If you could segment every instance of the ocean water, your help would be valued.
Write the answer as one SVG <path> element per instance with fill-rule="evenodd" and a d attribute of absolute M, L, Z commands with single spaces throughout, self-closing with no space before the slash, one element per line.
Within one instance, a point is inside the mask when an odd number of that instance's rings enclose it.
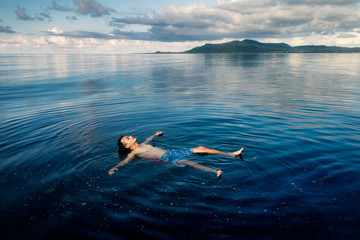
<path fill-rule="evenodd" d="M 360 235 L 360 126 L 360 54 L 229 54 L 169 55 L 135 54 L 131 55 L 0 55 L 0 226 L 2 239 L 236 239 L 359 239 Z M 122 159 L 117 154 L 117 140 L 120 135 L 135 135 L 141 142 L 157 131 L 164 131 L 164 136 L 154 138 L 152 144 L 163 149 L 205 146 L 229 152 L 244 147 L 243 160 L 220 155 L 192 156 L 188 159 L 225 172 L 220 180 L 214 174 L 187 167 L 182 167 L 136 159 L 121 168 L 111 177 L 107 171 Z"/>

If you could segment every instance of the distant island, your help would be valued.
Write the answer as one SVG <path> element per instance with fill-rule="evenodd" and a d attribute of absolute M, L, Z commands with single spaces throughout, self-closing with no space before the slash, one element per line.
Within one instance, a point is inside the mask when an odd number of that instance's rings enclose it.
<path fill-rule="evenodd" d="M 193 48 L 193 49 L 183 52 L 176 52 L 179 53 L 188 53 L 192 54 L 203 53 L 360 53 L 360 47 L 353 48 L 332 46 L 316 45 L 311 45 L 299 46 L 293 47 L 285 43 L 263 43 L 253 40 L 246 39 L 242 41 L 232 41 L 227 43 L 217 44 L 206 44 L 202 46 Z M 156 54 L 163 54 L 176 53 L 174 52 L 161 52 L 157 51 Z"/>

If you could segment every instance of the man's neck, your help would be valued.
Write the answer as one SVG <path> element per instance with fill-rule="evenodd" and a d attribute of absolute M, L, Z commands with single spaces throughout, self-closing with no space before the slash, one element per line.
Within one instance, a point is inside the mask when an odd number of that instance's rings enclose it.
<path fill-rule="evenodd" d="M 129 147 L 130 150 L 133 151 L 141 147 L 140 146 L 136 141 L 135 143 L 130 146 Z"/>

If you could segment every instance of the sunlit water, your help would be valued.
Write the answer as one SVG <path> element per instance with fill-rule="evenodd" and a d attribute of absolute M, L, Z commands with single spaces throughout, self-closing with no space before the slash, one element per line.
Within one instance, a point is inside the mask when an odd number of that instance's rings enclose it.
<path fill-rule="evenodd" d="M 248 55 L 227 54 L 199 55 L 149 55 L 0 55 L 0 193 L 1 239 L 13 239 L 55 239 L 85 238 L 98 239 L 351 239 L 360 237 L 360 135 L 360 54 L 270 54 Z M 243 161 L 225 156 L 191 156 L 190 160 L 224 171 L 222 179 L 218 180 L 214 174 L 190 168 L 136 159 L 109 177 L 108 170 L 122 159 L 117 155 L 117 140 L 120 135 L 135 135 L 142 141 L 158 130 L 164 131 L 164 136 L 155 138 L 152 144 L 164 148 L 186 148 L 203 145 L 225 151 L 234 151 L 244 146 Z"/>

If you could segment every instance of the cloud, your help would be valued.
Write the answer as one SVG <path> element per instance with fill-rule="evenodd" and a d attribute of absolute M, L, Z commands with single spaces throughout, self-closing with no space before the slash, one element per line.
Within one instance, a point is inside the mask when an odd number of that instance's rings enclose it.
<path fill-rule="evenodd" d="M 74 11 L 74 9 L 70 8 L 69 7 L 65 5 L 65 6 L 58 5 L 54 0 L 52 3 L 52 6 L 48 7 L 48 9 L 58 11 L 62 11 L 66 12 L 70 11 Z"/>
<path fill-rule="evenodd" d="M 44 11 L 38 14 L 37 15 L 36 17 L 32 17 L 26 13 L 24 8 L 18 7 L 18 8 L 15 12 L 16 15 L 19 20 L 30 21 L 38 20 L 39 21 L 44 21 L 46 18 L 48 22 L 51 22 L 52 20 L 52 18 L 48 12 L 49 11 L 44 10 Z"/>
<path fill-rule="evenodd" d="M 53 27 L 53 28 L 48 30 L 47 32 L 51 34 L 62 34 L 63 32 L 64 31 L 55 27 Z"/>
<path fill-rule="evenodd" d="M 75 16 L 69 17 L 71 16 L 67 16 L 66 19 L 69 20 L 77 20 L 79 19 Z"/>
<path fill-rule="evenodd" d="M 78 8 L 73 8 L 69 7 L 66 5 L 60 5 L 55 1 L 53 1 L 51 6 L 47 9 L 58 11 L 69 12 L 76 12 L 83 15 L 89 15 L 93 17 L 100 17 L 104 15 L 108 15 L 113 12 L 115 12 L 115 10 L 114 9 L 105 7 L 96 1 L 94 0 L 73 0 L 73 2 L 77 7 Z M 70 19 L 75 21 L 74 17 Z"/>
<path fill-rule="evenodd" d="M 104 15 L 108 15 L 112 12 L 115 12 L 115 10 L 111 8 L 107 8 L 101 5 L 101 4 L 94 0 L 73 0 L 74 4 L 78 6 L 77 12 L 83 15 L 90 15 L 93 17 L 99 17 Z"/>
<path fill-rule="evenodd" d="M 4 26 L 0 26 L 0 32 L 8 33 L 12 34 L 13 33 L 17 33 L 11 29 L 12 28 L 8 26 L 2 27 Z"/>
<path fill-rule="evenodd" d="M 171 43 L 156 42 L 133 40 L 113 39 L 107 40 L 109 39 L 79 38 L 75 38 L 57 35 L 44 36 L 40 37 L 17 35 L 19 36 L 13 36 L 9 39 L 0 39 L 0 48 L 9 53 L 60 53 L 112 53 L 110 54 L 119 53 L 137 53 L 154 52 L 155 50 L 166 51 L 184 51 L 199 45 L 199 42 L 193 42 L 179 43 L 181 42 Z M 62 32 L 58 28 L 57 31 Z"/>
<path fill-rule="evenodd" d="M 151 40 L 152 38 L 148 33 L 128 32 L 122 32 L 118 30 L 115 30 L 111 33 L 105 33 L 90 31 L 77 30 L 75 31 L 63 31 L 56 28 L 55 28 L 48 30 L 46 33 L 49 35 L 57 36 L 61 36 L 73 38 L 91 38 L 95 39 L 114 40 L 128 39 L 129 40 L 135 39 L 140 40 Z"/>
<path fill-rule="evenodd" d="M 27 21 L 30 20 L 35 20 L 35 19 L 31 17 L 26 13 L 25 14 L 25 9 L 21 8 L 19 8 L 15 11 L 15 15 L 16 14 L 18 19 Z"/>
<path fill-rule="evenodd" d="M 247 38 L 286 37 L 309 36 L 313 34 L 322 34 L 326 35 L 338 32 L 350 32 L 357 28 L 360 21 L 360 15 L 357 5 L 360 1 L 350 0 L 307 0 L 303 1 L 297 0 L 281 0 L 277 1 L 263 0 L 256 1 L 250 0 L 231 0 L 227 1 L 218 1 L 218 5 L 212 6 L 204 4 L 195 4 L 183 7 L 179 7 L 171 6 L 165 9 L 162 14 L 147 15 L 127 16 L 120 18 L 113 17 L 109 25 L 115 27 L 113 34 L 119 37 L 121 36 L 127 39 L 149 40 L 156 41 L 179 41 L 212 40 L 228 38 Z M 134 26 L 139 25 L 147 26 L 149 30 L 142 32 L 122 31 L 118 29 L 127 26 Z"/>
<path fill-rule="evenodd" d="M 48 12 L 49 11 L 44 11 L 39 14 L 41 16 L 37 17 L 38 20 L 43 21 L 44 21 L 46 18 L 48 22 L 51 22 L 52 20 L 52 18 Z"/>
<path fill-rule="evenodd" d="M 358 36 L 356 34 L 350 33 L 342 33 L 337 37 L 342 38 L 357 38 Z"/>
<path fill-rule="evenodd" d="M 290 3 L 300 4 L 303 3 L 311 4 L 328 5 L 341 5 L 352 4 L 359 3 L 360 1 L 358 0 L 289 0 Z"/>
<path fill-rule="evenodd" d="M 85 38 L 104 39 L 116 39 L 113 34 L 108 34 L 96 32 L 82 31 L 83 30 L 73 31 L 68 31 L 64 32 L 63 30 L 55 28 L 53 28 L 49 30 L 46 32 L 50 35 L 55 36 L 59 36 L 75 38 Z"/>
<path fill-rule="evenodd" d="M 21 35 L 17 35 L 19 36 L 15 36 L 8 40 L 4 39 L 0 39 L 0 43 L 3 47 L 11 45 L 11 46 L 19 48 L 20 47 L 29 47 L 31 45 L 30 43 L 26 37 Z"/>

